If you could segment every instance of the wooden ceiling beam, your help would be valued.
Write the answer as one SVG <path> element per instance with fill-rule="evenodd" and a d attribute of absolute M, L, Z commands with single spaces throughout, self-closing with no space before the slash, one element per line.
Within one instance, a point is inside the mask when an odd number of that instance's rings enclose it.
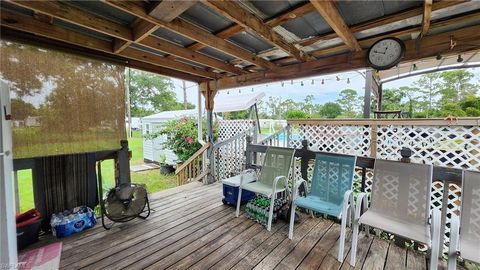
<path fill-rule="evenodd" d="M 422 29 L 420 34 L 420 38 L 421 37 L 425 36 L 428 32 L 430 27 L 430 23 L 432 11 L 432 4 L 433 0 L 425 0 L 424 3 L 424 7 L 422 21 Z"/>
<path fill-rule="evenodd" d="M 98 39 L 82 34 L 73 31 L 68 29 L 53 25 L 40 21 L 35 20 L 31 17 L 4 10 L 1 10 L 1 25 L 5 27 L 19 31 L 25 32 L 67 43 L 95 50 L 111 54 L 113 54 L 112 49 L 112 45 L 110 42 Z M 204 70 L 200 68 L 169 60 L 165 58 L 151 53 L 129 48 L 128 48 L 118 54 L 126 58 L 140 61 L 198 76 L 213 79 L 217 77 L 215 73 Z"/>
<path fill-rule="evenodd" d="M 352 51 L 361 51 L 362 49 L 354 36 L 345 22 L 342 18 L 337 8 L 332 0 L 310 0 L 310 1 L 320 14 L 331 27 L 334 31 Z"/>
<path fill-rule="evenodd" d="M 15 5 L 54 17 L 59 18 L 73 24 L 111 36 L 123 40 L 132 41 L 132 32 L 129 27 L 107 20 L 101 17 L 88 12 L 60 1 L 34 1 L 12 0 L 6 0 Z"/>
<path fill-rule="evenodd" d="M 400 21 L 411 18 L 417 16 L 422 15 L 424 8 L 420 7 L 418 8 L 414 8 L 409 10 L 383 17 L 383 18 L 376 19 L 363 23 L 351 26 L 349 30 L 353 33 L 361 32 L 368 29 L 372 29 L 381 26 Z M 304 46 L 309 46 L 321 40 L 327 40 L 339 37 L 335 32 L 330 33 L 313 37 L 298 42 L 299 45 Z M 432 7 L 432 11 L 441 9 L 467 2 L 464 0 L 451 1 L 449 0 L 441 0 L 441 1 L 433 3 Z"/>
<path fill-rule="evenodd" d="M 308 2 L 288 10 L 276 16 L 269 19 L 265 20 L 265 24 L 272 28 L 273 28 L 289 21 L 302 16 L 306 14 L 315 10 L 311 3 Z M 225 39 L 229 38 L 245 30 L 243 27 L 237 24 L 234 24 L 215 34 L 217 35 L 215 36 Z M 205 47 L 202 43 L 194 43 L 187 48 L 195 50 L 199 50 Z"/>
<path fill-rule="evenodd" d="M 130 1 L 123 1 L 103 0 L 101 1 L 113 7 L 150 22 L 158 25 L 183 36 L 201 43 L 205 45 L 216 49 L 232 56 L 243 60 L 266 69 L 271 69 L 277 67 L 274 63 L 258 57 L 250 52 L 210 33 L 198 27 L 177 18 L 168 23 L 157 19 L 151 16 L 149 16 L 144 6 L 138 4 Z"/>
<path fill-rule="evenodd" d="M 203 65 L 234 74 L 243 74 L 247 72 L 243 70 L 223 61 L 218 60 L 163 40 L 149 36 L 152 32 L 160 27 L 155 24 L 138 18 L 131 26 L 133 29 L 133 35 L 132 40 L 127 40 L 121 39 L 123 35 L 116 31 L 103 31 L 107 28 L 101 26 L 109 25 L 109 29 L 122 29 L 126 27 L 101 18 L 94 18 L 97 25 L 93 24 L 86 26 L 84 25 L 86 21 L 91 21 L 89 14 L 82 10 L 70 9 L 70 6 L 58 1 L 43 2 L 35 1 L 12 1 L 12 4 L 31 9 L 42 14 L 47 14 L 55 17 L 59 19 L 64 20 L 95 31 L 111 35 L 115 38 L 113 45 L 113 52 L 119 54 L 128 47 L 131 43 L 137 43 L 161 52 L 172 55 Z M 73 18 L 66 15 L 75 15 Z"/>
<path fill-rule="evenodd" d="M 214 90 L 219 90 L 237 87 L 240 87 L 271 82 L 332 73 L 358 69 L 367 67 L 366 58 L 366 51 L 352 52 L 339 55 L 331 56 L 308 62 L 279 67 L 270 71 L 264 71 L 231 77 L 219 79 L 215 81 L 206 82 L 201 84 L 202 91 L 206 89 L 208 84 L 209 89 Z M 416 50 L 416 40 L 410 40 L 405 42 L 406 48 L 406 54 L 402 62 L 408 62 L 431 57 L 435 57 L 439 53 L 445 55 L 462 53 L 468 51 L 480 49 L 480 26 L 473 26 L 439 34 L 426 36 L 423 38 L 420 50 Z M 458 44 L 452 50 L 450 47 L 450 42 L 452 36 Z"/>
<path fill-rule="evenodd" d="M 298 60 L 303 62 L 312 60 L 313 59 L 293 45 L 288 43 L 284 38 L 267 25 L 259 18 L 232 1 L 202 0 L 202 2 L 223 16 L 235 22 L 244 28 L 251 31 L 264 39 L 271 44 L 281 49 Z"/>
<path fill-rule="evenodd" d="M 188 9 L 198 1 L 191 1 L 185 0 L 181 1 L 175 0 L 163 0 L 160 2 L 155 2 L 148 13 L 151 16 L 157 19 L 161 20 L 165 22 L 170 22 L 179 16 Z"/>

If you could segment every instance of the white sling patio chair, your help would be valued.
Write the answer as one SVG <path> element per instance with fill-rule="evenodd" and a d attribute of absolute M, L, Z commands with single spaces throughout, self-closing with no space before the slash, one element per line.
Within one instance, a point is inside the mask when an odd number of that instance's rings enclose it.
<path fill-rule="evenodd" d="M 456 269 L 457 262 L 457 258 L 459 255 L 464 259 L 476 263 L 480 263 L 480 172 L 468 171 L 464 171 L 463 176 L 461 203 L 461 215 L 459 219 L 457 216 L 452 216 L 451 225 L 448 265 L 448 269 L 451 270 Z"/>
<path fill-rule="evenodd" d="M 295 210 L 297 206 L 319 213 L 326 214 L 341 219 L 341 231 L 339 251 L 337 260 L 343 262 L 344 255 L 344 248 L 347 222 L 348 224 L 353 218 L 353 209 L 354 205 L 352 187 L 356 160 L 355 156 L 333 154 L 317 153 L 315 159 L 315 165 L 313 174 L 311 188 L 306 197 L 298 197 L 298 190 L 302 184 L 306 186 L 306 180 L 302 179 L 296 182 L 293 192 L 291 213 L 289 231 L 289 238 L 293 239 L 293 234 Z"/>
<path fill-rule="evenodd" d="M 374 175 L 370 206 L 368 209 L 368 200 L 365 192 L 358 195 L 353 228 L 351 255 L 350 264 L 355 267 L 359 225 L 364 224 L 427 245 L 431 252 L 430 261 L 430 269 L 437 269 L 440 245 L 440 213 L 439 209 L 434 209 L 430 220 L 430 200 L 433 166 L 431 165 L 398 162 L 376 159 L 374 169 Z M 361 211 L 362 203 L 366 210 L 362 215 Z"/>
<path fill-rule="evenodd" d="M 247 183 L 243 183 L 243 177 L 241 177 L 236 208 L 236 216 L 239 216 L 241 197 L 242 189 L 248 190 L 265 196 L 271 199 L 268 222 L 267 225 L 267 230 L 270 232 L 273 216 L 274 201 L 277 193 L 286 192 L 288 193 L 288 179 L 293 163 L 295 149 L 275 147 L 268 147 L 265 154 L 259 177 L 256 182 Z"/>

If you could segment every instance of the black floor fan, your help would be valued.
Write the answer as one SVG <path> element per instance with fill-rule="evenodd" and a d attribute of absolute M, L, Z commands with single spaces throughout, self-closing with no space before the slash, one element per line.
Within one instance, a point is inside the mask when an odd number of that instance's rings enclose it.
<path fill-rule="evenodd" d="M 116 179 L 116 186 L 112 188 L 104 195 L 103 190 L 101 167 L 101 160 L 97 164 L 97 170 L 100 207 L 102 222 L 103 227 L 108 230 L 112 227 L 114 223 L 121 222 L 126 222 L 138 218 L 145 219 L 151 214 L 147 191 L 144 185 L 135 184 L 130 182 L 130 175 L 128 155 L 128 142 L 122 141 L 122 148 L 118 153 L 117 157 L 118 175 Z M 113 221 L 113 224 L 109 226 L 105 223 L 105 215 L 109 220 Z"/>

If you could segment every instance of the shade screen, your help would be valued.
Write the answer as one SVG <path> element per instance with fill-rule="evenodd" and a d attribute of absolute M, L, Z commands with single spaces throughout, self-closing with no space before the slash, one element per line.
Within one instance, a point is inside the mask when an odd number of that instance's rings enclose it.
<path fill-rule="evenodd" d="M 9 84 L 11 99 L 13 131 L 13 154 L 15 159 L 44 156 L 90 152 L 105 150 L 118 149 L 120 140 L 125 138 L 124 67 L 63 52 L 5 41 L 0 41 L 0 78 Z"/>

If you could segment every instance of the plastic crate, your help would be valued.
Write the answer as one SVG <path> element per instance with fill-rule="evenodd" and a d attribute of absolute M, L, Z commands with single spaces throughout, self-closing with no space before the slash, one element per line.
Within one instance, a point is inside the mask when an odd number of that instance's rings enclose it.
<path fill-rule="evenodd" d="M 41 215 L 36 209 L 32 209 L 16 216 L 17 245 L 18 249 L 22 249 L 33 243 L 37 242 L 40 230 L 41 224 Z"/>

